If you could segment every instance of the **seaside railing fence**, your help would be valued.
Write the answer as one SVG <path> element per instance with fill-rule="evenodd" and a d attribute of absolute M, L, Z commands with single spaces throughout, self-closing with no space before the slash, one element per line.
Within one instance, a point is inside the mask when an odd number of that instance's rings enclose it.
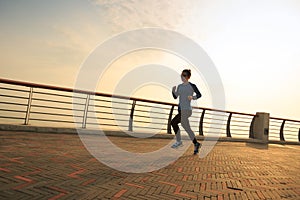
<path fill-rule="evenodd" d="M 96 129 L 100 127 L 107 129 L 116 129 L 141 132 L 145 131 L 152 132 L 167 133 L 172 134 L 171 120 L 177 112 L 177 104 L 166 102 L 123 96 L 54 86 L 4 79 L 0 79 L 0 124 L 18 124 L 29 125 L 74 127 L 79 126 L 86 129 Z M 220 134 L 221 137 L 246 138 L 253 138 L 253 121 L 255 114 L 244 113 L 200 107 L 193 107 L 193 114 L 190 119 L 192 129 L 197 131 L 198 135 L 207 136 L 214 134 Z M 269 140 L 280 141 L 300 141 L 300 121 L 298 120 L 270 117 L 269 134 Z"/>

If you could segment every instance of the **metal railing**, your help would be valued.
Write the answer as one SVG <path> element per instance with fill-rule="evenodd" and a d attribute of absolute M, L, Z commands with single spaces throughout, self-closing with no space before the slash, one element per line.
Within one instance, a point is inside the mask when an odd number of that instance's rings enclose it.
<path fill-rule="evenodd" d="M 82 128 L 90 129 L 100 127 L 109 129 L 114 128 L 122 128 L 131 131 L 158 131 L 164 133 L 172 133 L 171 120 L 174 116 L 177 108 L 177 104 L 166 102 L 109 94 L 47 85 L 24 82 L 5 79 L 0 79 L 0 123 L 15 123 L 27 125 L 32 124 L 58 126 L 66 126 L 68 127 L 78 125 Z M 224 137 L 243 138 L 249 138 L 253 135 L 252 128 L 252 121 L 255 116 L 255 114 L 228 111 L 201 107 L 193 107 L 193 114 L 190 118 L 190 123 L 193 130 L 197 130 L 199 135 L 208 136 L 211 134 L 220 134 Z M 270 139 L 284 141 L 300 141 L 300 121 L 294 120 L 270 117 Z"/>

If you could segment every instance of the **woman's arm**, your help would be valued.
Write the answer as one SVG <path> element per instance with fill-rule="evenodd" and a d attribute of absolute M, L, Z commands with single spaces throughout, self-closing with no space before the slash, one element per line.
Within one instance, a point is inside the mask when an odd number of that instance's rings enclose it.
<path fill-rule="evenodd" d="M 191 98 L 194 100 L 195 100 L 201 97 L 202 95 L 198 89 L 196 85 L 191 83 L 191 85 L 193 89 L 196 94 L 196 95 Z"/>
<path fill-rule="evenodd" d="M 179 85 L 176 90 L 176 86 L 175 85 L 172 89 L 172 94 L 174 99 L 178 99 L 177 98 L 179 94 L 178 95 L 178 91 Z"/>

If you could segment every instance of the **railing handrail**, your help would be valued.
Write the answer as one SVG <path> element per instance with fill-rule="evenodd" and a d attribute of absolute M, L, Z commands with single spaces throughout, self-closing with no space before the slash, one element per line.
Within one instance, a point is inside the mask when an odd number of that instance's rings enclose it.
<path fill-rule="evenodd" d="M 179 104 L 174 103 L 145 99 L 141 98 L 124 96 L 120 95 L 108 94 L 109 93 L 96 92 L 78 89 L 73 88 L 69 88 L 57 86 L 27 82 L 23 81 L 19 81 L 8 79 L 0 78 L 0 83 L 16 85 L 30 87 L 35 88 L 39 88 L 52 90 L 68 92 L 73 92 L 77 93 L 94 95 L 99 96 L 117 98 L 122 99 L 133 100 L 142 102 L 159 104 L 164 105 L 176 106 Z M 211 111 L 236 114 L 240 115 L 255 116 L 255 114 L 254 114 L 239 112 L 210 108 L 202 107 L 193 107 L 193 108 Z M 284 120 L 292 122 L 299 122 L 300 124 L 300 120 L 287 119 L 283 118 L 270 117 L 270 119 L 280 120 Z"/>
<path fill-rule="evenodd" d="M 300 123 L 300 120 L 296 120 L 283 118 L 274 117 L 270 117 L 270 119 L 277 120 L 283 120 L 287 121 L 292 122 Z"/>
<path fill-rule="evenodd" d="M 0 78 L 0 83 L 16 85 L 29 87 L 46 89 L 60 91 L 69 92 L 73 92 L 77 93 L 94 95 L 99 96 L 117 98 L 122 99 L 133 100 L 142 102 L 159 104 L 164 105 L 176 106 L 179 104 L 175 103 L 165 102 L 161 101 L 145 99 L 141 98 L 124 96 L 120 95 L 115 95 L 106 93 L 98 92 L 94 92 L 90 91 L 64 87 L 48 85 L 35 83 L 20 81 L 13 80 L 9 79 Z M 237 114 L 242 115 L 255 116 L 255 114 L 246 113 L 230 111 L 226 110 L 214 109 L 215 108 L 198 107 L 194 106 L 193 108 L 205 110 L 210 111 L 220 112 Z"/>

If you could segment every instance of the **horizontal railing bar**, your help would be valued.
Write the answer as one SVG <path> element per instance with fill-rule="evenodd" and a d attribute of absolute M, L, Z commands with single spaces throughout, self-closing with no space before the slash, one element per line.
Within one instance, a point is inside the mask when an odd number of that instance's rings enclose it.
<path fill-rule="evenodd" d="M 203 110 L 204 109 L 199 108 L 195 108 L 197 109 L 192 109 L 193 113 L 202 114 Z M 201 110 L 201 111 L 200 112 L 200 110 Z"/>
<path fill-rule="evenodd" d="M 278 133 L 269 133 L 269 137 L 273 137 L 280 138 Z"/>
<path fill-rule="evenodd" d="M 285 141 L 292 141 L 299 142 L 298 139 L 298 137 L 285 137 Z"/>
<path fill-rule="evenodd" d="M 205 134 L 207 136 L 211 133 L 221 135 L 225 135 L 227 133 L 218 132 L 214 131 L 210 131 Z"/>
<path fill-rule="evenodd" d="M 222 119 L 218 119 L 207 117 L 205 117 L 204 120 L 212 120 L 225 122 L 227 119 L 226 118 L 221 120 Z M 205 123 L 205 122 L 206 121 L 202 122 Z"/>
<path fill-rule="evenodd" d="M 201 115 L 199 114 L 191 113 L 193 114 L 189 117 L 192 118 L 200 118 Z M 174 113 L 174 115 L 180 114 L 178 113 Z"/>
<path fill-rule="evenodd" d="M 279 137 L 277 138 L 281 137 L 280 136 L 279 132 L 270 132 L 269 130 L 269 136 Z"/>
<path fill-rule="evenodd" d="M 32 100 L 39 101 L 49 102 L 56 103 L 69 104 L 80 105 L 84 105 L 86 104 L 77 103 L 69 102 L 54 100 L 45 99 L 37 98 L 32 98 Z"/>
<path fill-rule="evenodd" d="M 18 103 L 8 102 L 4 102 L 0 101 L 0 104 L 5 104 L 14 105 L 23 106 L 27 106 L 27 104 Z"/>
<path fill-rule="evenodd" d="M 282 127 L 279 125 L 269 124 L 270 127 Z"/>
<path fill-rule="evenodd" d="M 129 109 L 117 107 L 112 108 L 111 106 L 107 106 L 97 105 L 89 105 L 89 107 L 103 108 L 115 109 L 126 110 L 131 110 L 128 108 Z"/>
<path fill-rule="evenodd" d="M 60 116 L 69 117 L 78 117 L 78 118 L 83 116 L 76 115 L 68 114 L 54 113 L 42 112 L 31 111 L 31 114 L 35 114 L 48 115 Z"/>
<path fill-rule="evenodd" d="M 209 110 L 208 112 L 207 110 L 205 114 L 217 115 L 221 115 L 224 116 L 222 115 L 229 116 L 226 114 L 229 114 L 223 111 L 216 111 L 212 110 L 212 111 Z"/>
<path fill-rule="evenodd" d="M 277 123 L 281 124 L 283 120 L 274 120 L 270 119 L 270 123 Z"/>
<path fill-rule="evenodd" d="M 215 114 L 206 112 L 205 115 L 214 116 L 219 116 L 227 118 L 229 116 L 225 115 L 225 112 L 223 116 L 223 114 Z"/>
<path fill-rule="evenodd" d="M 285 126 L 286 128 L 286 126 L 295 127 L 299 127 L 300 129 L 300 123 L 289 123 L 289 121 L 286 121 Z"/>
<path fill-rule="evenodd" d="M 226 129 L 225 124 L 224 125 L 216 123 L 204 123 L 203 121 L 203 125 L 211 125 L 209 124 L 215 125 L 224 126 L 223 129 Z M 205 127 L 209 127 L 207 126 L 202 126 Z"/>
<path fill-rule="evenodd" d="M 15 91 L 28 93 L 29 91 L 30 90 L 25 90 L 10 88 L 0 87 L 0 89 L 7 90 Z"/>
<path fill-rule="evenodd" d="M 296 122 L 286 121 L 286 124 L 289 125 L 296 126 L 300 126 L 300 123 Z"/>
<path fill-rule="evenodd" d="M 165 129 L 151 127 L 146 127 L 134 125 L 134 128 L 139 128 L 148 129 L 159 130 L 163 130 Z"/>
<path fill-rule="evenodd" d="M 92 113 L 90 112 L 100 114 L 106 114 L 117 115 L 128 116 L 128 114 L 116 113 L 107 112 L 103 111 L 88 111 L 88 113 Z"/>
<path fill-rule="evenodd" d="M 103 100 L 98 100 L 98 102 L 104 102 L 114 104 L 118 104 L 129 105 L 133 104 L 130 102 L 119 102 L 113 101 L 115 102 Z M 96 104 L 90 104 L 93 105 L 98 105 Z M 96 100 L 95 102 L 97 102 Z"/>
<path fill-rule="evenodd" d="M 19 110 L 7 109 L 1 109 L 0 107 L 0 111 L 14 112 L 18 112 L 26 114 L 24 113 L 27 111 L 23 110 Z"/>
<path fill-rule="evenodd" d="M 236 119 L 235 118 L 248 120 L 252 120 L 253 118 L 253 116 L 249 116 L 245 117 L 247 116 L 242 116 L 232 115 L 232 120 Z"/>
<path fill-rule="evenodd" d="M 126 125 L 127 126 L 123 125 L 125 126 L 122 125 L 110 124 L 103 123 L 100 123 L 86 122 L 87 125 L 96 125 L 100 126 L 98 125 L 110 126 L 114 126 L 125 127 L 129 127 Z"/>
<path fill-rule="evenodd" d="M 80 109 L 65 108 L 57 107 L 49 106 L 45 106 L 34 104 L 30 106 L 33 107 L 40 108 L 55 109 L 61 110 L 76 111 L 85 111 Z"/>
<path fill-rule="evenodd" d="M 146 105 L 140 104 L 136 104 L 136 106 L 147 107 L 153 108 L 157 108 L 167 110 L 171 109 L 170 108 L 158 107 L 159 106 Z"/>
<path fill-rule="evenodd" d="M 29 97 L 25 97 L 10 95 L 6 95 L 0 94 L 1 97 L 13 98 L 17 98 L 27 100 L 28 98 Z"/>
<path fill-rule="evenodd" d="M 147 108 L 151 108 L 165 110 L 169 111 L 171 107 L 170 108 L 168 104 L 168 107 L 154 106 L 154 104 L 148 105 L 136 104 L 137 106 Z M 177 109 L 177 106 L 176 109 L 174 105 L 174 109 L 178 110 Z M 138 100 L 137 103 L 139 103 Z"/>
<path fill-rule="evenodd" d="M 201 114 L 192 112 L 192 115 L 189 117 L 194 118 L 200 118 Z M 175 115 L 179 113 L 174 113 Z"/>
<path fill-rule="evenodd" d="M 248 132 L 249 131 L 249 127 L 248 129 L 242 129 L 234 128 L 229 129 L 232 131 L 247 131 Z M 247 133 L 247 134 L 248 134 L 249 133 Z"/>
<path fill-rule="evenodd" d="M 95 117 L 87 116 L 88 119 L 96 119 L 101 120 L 99 119 L 104 120 L 114 120 L 112 121 L 116 120 L 112 118 L 100 117 Z M 127 123 L 128 119 L 127 120 L 123 119 L 118 119 L 115 121 L 126 121 Z"/>
<path fill-rule="evenodd" d="M 90 101 L 96 101 L 97 102 L 98 101 L 110 103 L 122 104 L 131 105 L 131 102 L 123 102 L 108 100 L 98 99 L 94 99 L 90 98 Z"/>
<path fill-rule="evenodd" d="M 232 124 L 229 126 L 234 127 L 245 127 L 249 128 L 249 126 L 243 125 Z"/>
<path fill-rule="evenodd" d="M 193 115 L 197 115 L 201 116 L 202 112 L 195 112 L 194 109 L 192 111 Z"/>
<path fill-rule="evenodd" d="M 192 107 L 194 108 L 205 109 L 206 111 L 210 111 L 221 112 L 230 114 L 231 113 L 237 115 L 251 116 L 255 116 L 255 114 L 245 113 L 230 111 L 225 110 L 213 109 L 202 107 Z"/>
<path fill-rule="evenodd" d="M 134 120 L 134 122 L 143 123 L 145 123 L 150 124 L 154 122 L 151 122 L 138 120 Z M 157 122 L 154 124 L 165 125 L 165 123 L 159 123 Z"/>
<path fill-rule="evenodd" d="M 252 122 L 250 121 L 244 121 L 231 119 L 231 122 L 235 122 L 244 123 L 250 124 Z"/>
<path fill-rule="evenodd" d="M 287 133 L 285 133 L 284 136 L 292 136 L 296 138 L 299 136 L 297 135 Z"/>
<path fill-rule="evenodd" d="M 269 131 L 269 136 L 271 134 L 278 135 L 279 138 L 279 133 L 277 132 L 275 132 Z"/>
<path fill-rule="evenodd" d="M 70 95 L 67 95 L 57 94 L 44 92 L 34 91 L 34 94 L 42 94 L 52 96 L 69 97 L 68 98 L 84 99 L 86 99 L 86 97 L 78 97 Z"/>
<path fill-rule="evenodd" d="M 189 120 L 189 122 L 199 123 L 200 119 L 200 117 L 190 117 Z"/>
<path fill-rule="evenodd" d="M 248 136 L 248 134 L 235 133 L 230 133 L 233 135 L 239 135 L 244 136 Z"/>
<path fill-rule="evenodd" d="M 158 104 L 155 102 L 151 102 L 143 101 L 145 99 L 136 98 L 135 100 L 140 103 L 138 104 L 141 106 L 147 106 L 145 107 L 149 106 Z M 168 108 L 170 104 L 176 106 L 177 106 L 179 105 L 175 103 L 165 102 L 167 104 L 160 104 L 161 108 Z"/>
<path fill-rule="evenodd" d="M 203 126 L 204 128 L 211 129 L 224 130 L 226 130 L 226 128 L 222 128 L 210 126 L 211 127 L 205 126 Z"/>
<path fill-rule="evenodd" d="M 145 133 L 146 131 L 150 131 L 146 129 L 150 129 L 155 131 L 158 131 L 158 133 L 166 133 L 164 132 L 168 129 L 160 128 L 155 128 L 153 127 L 151 128 L 135 126 L 134 128 L 139 129 L 145 129 Z M 137 130 L 140 131 L 142 130 Z"/>
<path fill-rule="evenodd" d="M 151 113 L 152 114 L 153 113 L 158 114 L 162 114 L 167 115 L 167 113 L 157 112 L 151 111 L 147 111 L 143 110 L 135 109 L 135 113 L 137 111 L 138 112 L 142 112 Z M 130 109 L 129 108 L 129 110 L 130 110 Z"/>
<path fill-rule="evenodd" d="M 80 122 L 69 121 L 63 120 L 57 120 L 45 119 L 31 118 L 30 117 L 30 121 L 36 121 L 51 122 L 55 122 L 70 123 L 75 123 L 73 124 L 79 123 L 79 124 L 83 122 L 78 123 Z"/>
<path fill-rule="evenodd" d="M 286 125 L 285 123 L 284 128 L 284 129 L 288 128 L 297 129 L 297 132 L 299 130 L 300 126 L 300 124 L 298 127 Z"/>
<path fill-rule="evenodd" d="M 12 117 L 4 116 L 0 116 L 0 118 L 13 119 L 24 119 L 24 116 L 23 118 L 17 117 Z"/>
<path fill-rule="evenodd" d="M 139 115 L 133 115 L 136 117 L 149 118 L 150 118 L 152 117 Z M 155 119 L 159 119 L 166 120 L 166 118 L 155 117 L 157 118 Z"/>
<path fill-rule="evenodd" d="M 98 123 L 90 122 L 86 122 L 87 125 L 96 125 L 100 126 L 98 125 L 111 126 L 118 126 L 123 127 L 123 125 L 110 124 L 104 123 Z M 128 127 L 126 126 L 124 125 L 124 127 Z"/>
<path fill-rule="evenodd" d="M 298 133 L 298 130 L 300 129 L 294 130 L 288 129 L 284 129 L 284 134 L 289 133 L 293 132 L 291 133 Z M 299 134 L 297 134 L 297 135 L 298 135 Z"/>

